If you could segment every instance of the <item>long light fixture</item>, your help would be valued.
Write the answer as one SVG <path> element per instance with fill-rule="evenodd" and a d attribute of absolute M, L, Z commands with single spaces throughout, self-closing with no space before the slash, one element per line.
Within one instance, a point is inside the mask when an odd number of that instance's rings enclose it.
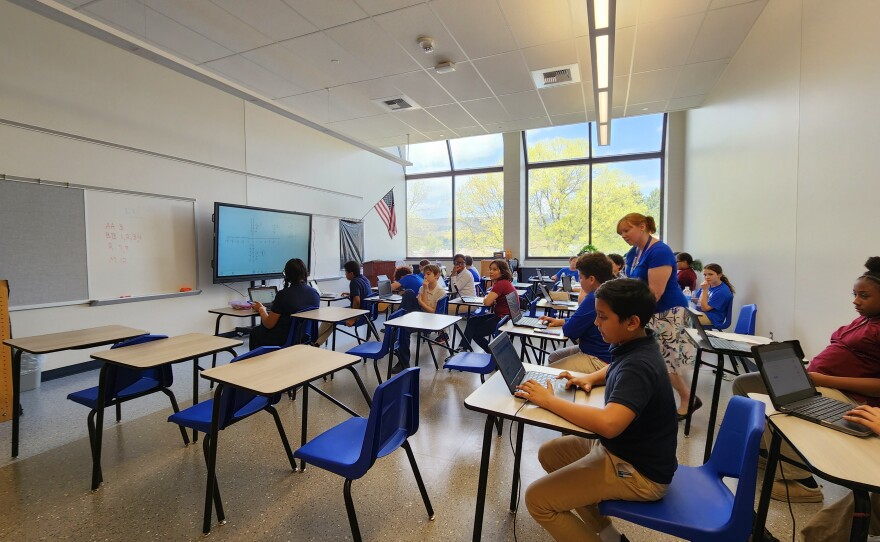
<path fill-rule="evenodd" d="M 587 6 L 591 55 L 594 105 L 597 117 L 597 125 L 598 145 L 605 146 L 610 144 L 610 132 L 615 34 L 615 24 L 616 0 L 586 0 Z"/>

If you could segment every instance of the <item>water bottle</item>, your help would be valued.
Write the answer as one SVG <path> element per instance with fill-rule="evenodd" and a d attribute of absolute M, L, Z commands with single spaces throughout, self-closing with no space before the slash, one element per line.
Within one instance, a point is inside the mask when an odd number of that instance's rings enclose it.
<path fill-rule="evenodd" d="M 514 283 L 518 283 L 519 282 L 518 277 L 518 271 L 514 271 L 513 274 L 513 281 Z"/>
<path fill-rule="evenodd" d="M 683 290 L 683 293 L 687 298 L 691 298 L 692 294 L 692 293 L 689 287 L 686 286 Z"/>

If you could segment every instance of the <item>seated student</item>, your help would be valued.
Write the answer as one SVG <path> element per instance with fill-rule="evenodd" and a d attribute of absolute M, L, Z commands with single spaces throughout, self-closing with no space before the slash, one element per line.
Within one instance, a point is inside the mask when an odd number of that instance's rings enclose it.
<path fill-rule="evenodd" d="M 431 264 L 430 260 L 426 259 L 424 259 L 419 262 L 419 271 L 415 273 L 414 274 L 420 278 L 424 279 L 424 269 L 426 266 Z"/>
<path fill-rule="evenodd" d="M 472 350 L 471 341 L 475 342 L 487 353 L 489 349 L 487 337 L 494 331 L 499 319 L 510 314 L 505 295 L 517 292 L 512 283 L 512 274 L 507 262 L 501 259 L 492 260 L 489 269 L 489 277 L 493 282 L 493 286 L 484 298 L 483 305 L 489 307 L 494 307 L 494 313 L 483 314 L 469 318 L 464 331 L 460 345 L 459 350 Z"/>
<path fill-rule="evenodd" d="M 576 264 L 578 257 L 574 256 L 569 259 L 568 267 L 561 267 L 556 273 L 550 277 L 550 279 L 557 282 L 555 286 L 556 290 L 561 288 L 561 281 L 563 276 L 570 276 L 574 282 L 578 280 L 578 272 L 576 266 Z"/>
<path fill-rule="evenodd" d="M 468 270 L 474 278 L 476 284 L 481 284 L 481 278 L 478 271 L 473 267 L 473 258 L 469 255 L 465 255 L 466 266 Z"/>
<path fill-rule="evenodd" d="M 440 274 L 440 267 L 431 263 L 423 267 L 424 281 L 417 295 L 408 289 L 404 291 L 401 308 L 409 313 L 419 311 L 431 313 L 435 313 L 438 301 L 447 295 L 439 284 Z M 410 354 L 410 342 L 411 330 L 401 327 L 400 332 L 398 352 L 398 361 L 391 369 L 392 374 L 396 374 L 409 367 Z"/>
<path fill-rule="evenodd" d="M 288 260 L 283 271 L 284 279 L 284 286 L 277 294 L 271 309 L 267 311 L 264 305 L 258 302 L 253 302 L 252 307 L 260 316 L 261 324 L 252 329 L 249 340 L 249 346 L 251 350 L 263 346 L 281 346 L 287 341 L 291 324 L 291 314 L 309 307 L 319 307 L 320 303 L 319 295 L 315 289 L 307 285 L 308 272 L 303 261 L 298 258 Z"/>
<path fill-rule="evenodd" d="M 695 299 L 703 313 L 699 318 L 702 323 L 720 330 L 732 303 L 735 290 L 732 284 L 724 273 L 720 265 L 713 263 L 705 265 L 703 270 L 704 280 L 701 284 L 699 292 L 695 292 Z"/>
<path fill-rule="evenodd" d="M 476 296 L 475 282 L 473 276 L 467 270 L 466 265 L 465 256 L 461 254 L 456 254 L 453 258 L 453 267 L 451 276 L 449 278 L 450 297 L 455 296 L 455 287 L 461 296 Z M 456 314 L 460 311 L 467 312 L 467 307 L 460 305 L 449 305 L 448 314 Z"/>
<path fill-rule="evenodd" d="M 612 272 L 613 278 L 627 278 L 624 271 L 625 265 L 625 260 L 621 254 L 611 253 L 613 254 L 608 254 L 608 258 L 612 261 Z"/>
<path fill-rule="evenodd" d="M 697 285 L 697 277 L 696 273 L 692 267 L 693 263 L 693 258 L 689 253 L 683 252 L 676 253 L 677 282 L 682 290 L 689 289 L 692 293 L 696 293 Z"/>
<path fill-rule="evenodd" d="M 412 273 L 412 269 L 408 266 L 402 266 L 395 269 L 394 282 L 392 282 L 392 290 L 396 291 L 405 290 L 412 290 L 413 293 L 417 293 L 420 289 L 423 283 L 423 278 Z"/>
<path fill-rule="evenodd" d="M 810 361 L 807 369 L 811 379 L 821 394 L 836 399 L 856 404 L 866 403 L 874 407 L 880 407 L 880 257 L 870 257 L 865 264 L 867 271 L 855 281 L 853 288 L 853 304 L 859 316 L 849 324 L 841 327 L 831 335 L 830 344 Z M 815 480 L 809 472 L 784 462 L 779 462 L 780 468 L 785 472 L 777 471 L 771 495 L 776 500 L 795 502 L 823 502 L 823 495 Z M 768 393 L 759 373 L 749 373 L 735 378 L 732 388 L 734 394 L 746 396 L 750 393 Z M 784 456 L 798 458 L 797 454 L 783 441 L 781 452 Z"/>
<path fill-rule="evenodd" d="M 367 277 L 361 274 L 361 269 L 359 264 L 354 261 L 349 261 L 344 264 L 345 276 L 350 282 L 348 296 L 350 300 L 350 308 L 357 309 L 366 308 L 363 300 L 373 295 L 371 286 Z M 323 345 L 332 333 L 333 329 L 333 325 L 324 321 L 320 326 L 317 340 L 315 342 L 316 345 Z M 344 325 L 349 326 L 353 326 L 362 318 L 354 318 L 344 321 Z"/>
<path fill-rule="evenodd" d="M 555 396 L 550 382 L 546 388 L 531 379 L 520 386 L 517 395 L 597 434 L 597 441 L 570 435 L 554 439 L 541 446 L 538 458 L 547 475 L 530 484 L 525 493 L 525 502 L 530 514 L 557 541 L 609 541 L 628 540 L 615 529 L 609 518 L 598 514 L 598 504 L 604 500 L 656 501 L 664 496 L 677 468 L 676 451 L 678 427 L 675 401 L 666 366 L 653 332 L 645 326 L 654 314 L 656 301 L 646 282 L 633 279 L 619 279 L 605 282 L 595 292 L 596 323 L 604 340 L 611 345 L 611 362 L 602 378 L 573 377 L 566 371 L 558 376 L 567 380 L 566 387 L 577 386 L 587 390 L 604 384 L 605 408 L 579 405 Z"/>
<path fill-rule="evenodd" d="M 548 327 L 562 327 L 562 332 L 566 337 L 579 340 L 577 345 L 557 350 L 549 356 L 549 362 L 555 367 L 578 372 L 591 373 L 604 369 L 611 358 L 608 344 L 603 340 L 595 323 L 596 316 L 595 307 L 595 290 L 603 283 L 613 278 L 611 262 L 605 255 L 599 252 L 581 255 L 577 260 L 576 266 L 578 270 L 580 283 L 585 296 L 572 317 L 565 319 L 542 316 L 540 319 L 548 322 Z"/>

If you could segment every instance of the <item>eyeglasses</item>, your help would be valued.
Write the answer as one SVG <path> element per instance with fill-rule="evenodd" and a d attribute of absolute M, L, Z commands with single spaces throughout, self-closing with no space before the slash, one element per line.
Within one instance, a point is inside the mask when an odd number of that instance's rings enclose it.
<path fill-rule="evenodd" d="M 455 260 L 454 265 L 465 265 L 465 262 L 463 261 L 456 261 Z"/>

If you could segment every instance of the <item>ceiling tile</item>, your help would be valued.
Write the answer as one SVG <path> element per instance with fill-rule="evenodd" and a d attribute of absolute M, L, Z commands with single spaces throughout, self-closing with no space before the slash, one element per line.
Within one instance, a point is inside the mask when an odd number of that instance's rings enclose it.
<path fill-rule="evenodd" d="M 584 111 L 584 98 L 580 84 L 570 84 L 564 86 L 542 89 L 539 91 L 545 106 L 549 115 L 559 115 Z"/>
<path fill-rule="evenodd" d="M 329 95 L 329 122 L 382 115 L 388 112 L 355 89 L 350 86 L 341 86 L 329 89 L 325 92 Z"/>
<path fill-rule="evenodd" d="M 328 94 L 327 90 L 321 90 L 288 97 L 277 100 L 280 102 L 291 107 L 299 113 L 309 119 L 322 124 L 327 123 L 329 118 L 329 107 Z"/>
<path fill-rule="evenodd" d="M 374 17 L 375 21 L 393 38 L 424 68 L 431 68 L 440 62 L 447 61 L 460 62 L 466 60 L 464 53 L 455 42 L 435 13 L 425 3 Z M 433 38 L 435 42 L 435 47 L 432 53 L 426 54 L 416 41 L 419 36 L 427 36 Z"/>
<path fill-rule="evenodd" d="M 491 89 L 496 95 L 520 92 L 534 89 L 534 85 L 519 50 L 490 57 L 486 57 L 472 62 L 474 66 L 483 77 Z"/>
<path fill-rule="evenodd" d="M 650 114 L 660 113 L 664 111 L 667 103 L 667 100 L 637 104 L 631 104 L 626 107 L 625 112 L 626 116 L 636 116 Z"/>
<path fill-rule="evenodd" d="M 574 37 L 583 36 L 588 36 L 589 30 L 586 2 L 585 0 L 569 0 L 569 9 L 571 20 L 572 34 Z"/>
<path fill-rule="evenodd" d="M 429 108 L 426 110 L 446 126 L 456 130 L 463 127 L 475 126 L 479 123 L 472 117 L 458 104 L 448 104 Z"/>
<path fill-rule="evenodd" d="M 365 141 L 369 144 L 387 151 L 397 156 L 397 146 L 405 146 L 407 142 L 406 136 L 394 136 L 392 137 L 367 140 Z"/>
<path fill-rule="evenodd" d="M 426 138 L 431 141 L 441 141 L 449 138 L 456 134 L 449 130 L 440 130 L 442 131 L 428 132 L 425 133 Z"/>
<path fill-rule="evenodd" d="M 99 0 L 83 7 L 80 11 L 125 32 L 141 38 L 145 37 L 147 16 L 144 11 L 152 11 L 136 0 Z M 168 19 L 154 12 L 153 18 L 159 18 Z M 192 31 L 184 28 L 176 23 L 173 23 L 185 31 L 192 33 Z M 221 48 L 229 54 L 233 52 L 225 48 Z M 210 43 L 207 39 L 199 36 Z"/>
<path fill-rule="evenodd" d="M 338 44 L 323 33 L 319 32 L 281 42 L 281 46 L 311 65 L 318 73 L 323 74 L 324 78 L 328 82 L 327 86 L 334 86 L 369 79 L 376 77 L 371 68 L 347 52 Z"/>
<path fill-rule="evenodd" d="M 583 113 L 569 113 L 571 114 L 558 115 L 550 117 L 553 126 L 561 126 L 565 125 L 583 123 L 587 122 L 587 116 Z"/>
<path fill-rule="evenodd" d="M 427 0 L 358 0 L 358 4 L 368 13 L 371 15 L 376 15 L 423 3 Z"/>
<path fill-rule="evenodd" d="M 372 78 L 409 72 L 421 67 L 373 20 L 367 19 L 326 30 L 325 34 L 336 42 L 365 66 L 372 69 Z"/>
<path fill-rule="evenodd" d="M 732 57 L 742 43 L 765 6 L 767 2 L 755 2 L 722 9 L 712 10 L 708 13 L 694 45 L 693 50 L 689 59 L 689 63 L 728 58 Z"/>
<path fill-rule="evenodd" d="M 680 75 L 674 91 L 672 97 L 676 98 L 696 95 L 701 94 L 708 94 L 727 67 L 728 60 L 720 60 L 695 64 L 691 64 L 684 66 Z"/>
<path fill-rule="evenodd" d="M 276 41 L 288 39 L 317 31 L 317 27 L 309 22 L 281 0 L 249 0 L 245 2 L 238 0 L 210 0 L 215 4 L 227 11 L 237 18 Z"/>
<path fill-rule="evenodd" d="M 492 92 L 483 81 L 471 63 L 467 62 L 457 64 L 455 72 L 443 74 L 434 74 L 435 80 L 459 101 L 463 101 L 470 100 L 492 96 Z"/>
<path fill-rule="evenodd" d="M 240 55 L 235 55 L 203 64 L 204 68 L 211 70 L 236 81 L 245 87 L 254 90 L 271 98 L 276 98 L 302 94 L 303 90 L 285 79 L 248 60 Z"/>
<path fill-rule="evenodd" d="M 538 91 L 531 91 L 501 96 L 498 97 L 502 104 L 507 110 L 511 120 L 527 119 L 541 117 L 547 122 L 547 114 L 537 92 Z"/>
<path fill-rule="evenodd" d="M 667 69 L 633 74 L 631 78 L 629 93 L 627 99 L 627 104 L 632 104 L 645 103 L 657 101 L 666 101 L 670 98 L 681 68 L 671 68 Z"/>
<path fill-rule="evenodd" d="M 498 5 L 496 0 L 435 0 L 428 5 L 438 14 L 470 59 L 495 55 L 516 49 L 516 44 Z"/>
<path fill-rule="evenodd" d="M 272 42 L 271 38 L 245 23 L 228 12 L 207 0 L 190 0 L 186 2 L 171 0 L 144 0 L 146 5 L 200 34 L 223 46 L 236 52 L 240 52 L 266 45 Z"/>
<path fill-rule="evenodd" d="M 682 65 L 686 63 L 704 15 L 700 14 L 663 21 L 659 23 L 639 25 L 636 38 L 632 72 L 635 73 Z"/>
<path fill-rule="evenodd" d="M 710 7 L 710 9 L 717 9 L 727 7 L 734 5 L 746 3 L 754 1 L 755 0 L 712 0 Z"/>
<path fill-rule="evenodd" d="M 349 84 L 340 88 L 348 88 L 371 100 L 381 99 L 399 94 L 400 92 L 388 78 L 378 78 Z"/>
<path fill-rule="evenodd" d="M 367 15 L 357 4 L 354 0 L 282 0 L 313 24 L 322 30 L 365 18 Z"/>
<path fill-rule="evenodd" d="M 667 111 L 674 111 L 695 108 L 702 105 L 706 97 L 705 95 L 700 95 L 694 96 L 679 98 L 670 99 L 667 106 Z"/>
<path fill-rule="evenodd" d="M 614 68 L 614 73 L 620 74 L 631 73 L 632 67 L 632 58 L 633 48 L 635 44 L 636 27 L 628 27 L 617 29 L 615 35 Z M 589 49 L 586 53 L 589 54 Z"/>
<path fill-rule="evenodd" d="M 417 110 L 403 111 L 394 113 L 395 117 L 400 121 L 418 131 L 425 133 L 433 131 L 438 131 L 447 130 L 449 129 L 432 116 L 426 111 L 422 109 Z"/>
<path fill-rule="evenodd" d="M 488 131 L 486 129 L 480 126 L 473 126 L 475 127 L 459 128 L 455 129 L 456 134 L 460 137 L 468 137 L 481 135 L 485 135 Z"/>
<path fill-rule="evenodd" d="M 612 91 L 612 107 L 622 107 L 626 104 L 627 96 L 629 91 L 630 75 L 620 75 L 614 77 L 614 81 Z M 588 96 L 588 110 L 591 111 L 594 109 L 593 98 Z M 588 93 L 592 93 L 591 87 Z"/>
<path fill-rule="evenodd" d="M 546 117 L 545 118 L 531 119 L 522 119 L 500 123 L 498 131 L 502 132 L 521 131 L 544 127 L 548 126 L 549 122 Z"/>
<path fill-rule="evenodd" d="M 561 40 L 573 37 L 571 26 L 571 18 L 568 0 L 541 0 L 540 9 L 535 9 L 534 0 L 500 0 L 504 14 L 508 21 L 519 46 L 523 48 Z"/>
<path fill-rule="evenodd" d="M 408 96 L 418 103 L 422 107 L 428 107 L 449 104 L 455 101 L 451 96 L 424 71 L 417 71 L 390 78 L 390 82 L 402 93 Z"/>
<path fill-rule="evenodd" d="M 642 0 L 638 16 L 640 25 L 683 16 L 704 13 L 709 7 L 710 0 L 664 0 L 660 2 L 656 0 Z"/>
<path fill-rule="evenodd" d="M 638 21 L 639 4 L 640 0 L 617 0 L 616 19 L 615 25 L 618 29 L 624 27 L 635 26 Z"/>
<path fill-rule="evenodd" d="M 507 113 L 500 103 L 497 98 L 489 98 L 478 100 L 465 102 L 461 104 L 468 112 L 482 124 L 487 124 L 498 123 L 510 120 Z"/>
<path fill-rule="evenodd" d="M 592 64 L 590 48 L 590 42 L 588 37 L 579 37 L 575 39 L 575 43 L 582 82 L 588 88 L 592 88 Z M 615 64 L 614 68 L 615 72 L 620 72 Z"/>
<path fill-rule="evenodd" d="M 299 56 L 294 54 L 280 44 L 275 44 L 243 53 L 242 56 L 293 83 L 305 91 L 312 91 L 326 88 L 333 85 L 331 79 Z"/>
<path fill-rule="evenodd" d="M 411 132 L 413 130 L 395 118 L 389 113 L 373 117 L 363 118 L 331 123 L 327 123 L 329 128 L 340 131 L 358 139 L 370 139 L 383 138 L 404 135 Z"/>
<path fill-rule="evenodd" d="M 533 71 L 577 63 L 578 61 L 578 54 L 575 47 L 575 39 L 567 39 L 532 47 L 522 49 L 522 52 L 529 70 Z M 583 39 L 589 44 L 588 39 Z"/>

